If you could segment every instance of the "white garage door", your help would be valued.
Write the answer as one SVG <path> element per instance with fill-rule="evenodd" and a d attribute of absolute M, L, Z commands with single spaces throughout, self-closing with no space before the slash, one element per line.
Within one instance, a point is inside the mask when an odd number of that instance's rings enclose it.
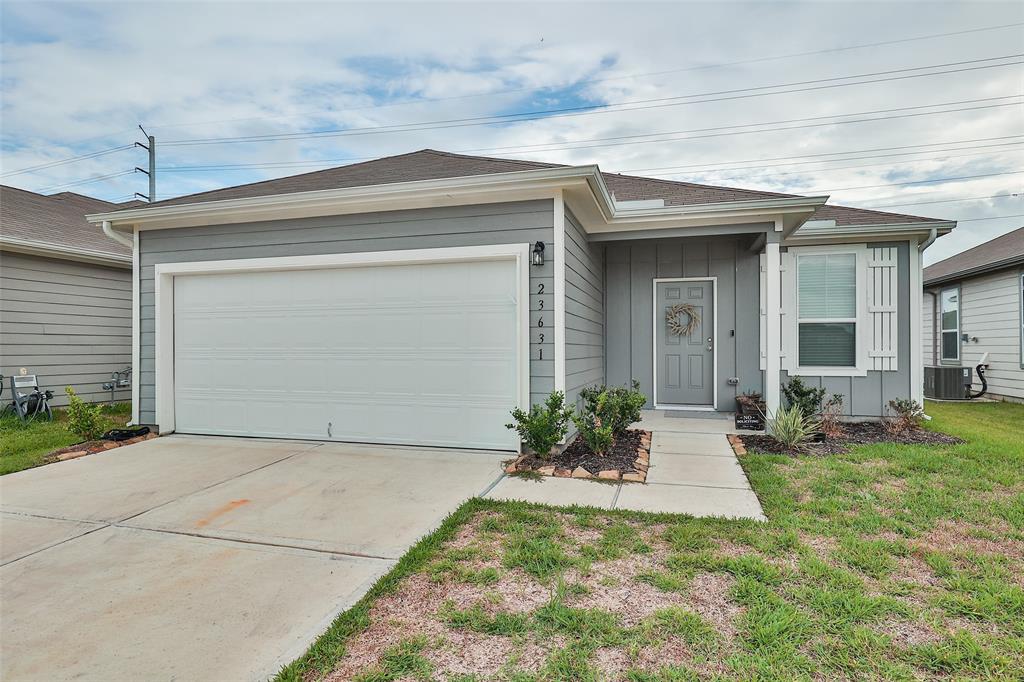
<path fill-rule="evenodd" d="M 174 277 L 174 388 L 176 431 L 184 433 L 254 436 L 515 450 L 518 440 L 505 427 L 509 410 L 517 405 L 517 268 L 513 260 L 499 260 L 180 276 Z"/>

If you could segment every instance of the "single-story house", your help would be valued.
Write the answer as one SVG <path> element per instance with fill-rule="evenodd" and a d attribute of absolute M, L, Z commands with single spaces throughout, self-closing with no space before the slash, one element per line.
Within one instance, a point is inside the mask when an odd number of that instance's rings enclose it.
<path fill-rule="evenodd" d="M 22 368 L 39 377 L 40 385 L 54 392 L 53 406 L 67 404 L 64 387 L 70 385 L 86 401 L 108 400 L 111 394 L 101 388 L 111 377 L 111 373 L 131 366 L 132 284 L 132 249 L 105 236 L 84 218 L 87 213 L 116 210 L 120 205 L 69 192 L 45 195 L 0 185 L 0 373 L 7 377 L 18 374 Z M 2 402 L 10 401 L 10 380 L 5 378 Z M 118 400 L 130 400 L 130 390 L 124 388 L 113 395 Z"/>
<path fill-rule="evenodd" d="M 947 365 L 973 367 L 985 359 L 987 370 L 988 396 L 1018 401 L 1024 400 L 1024 226 L 925 268 L 923 273 L 924 299 L 922 328 L 923 356 L 926 365 L 937 366 Z M 973 390 L 979 391 L 981 386 L 975 373 Z"/>
<path fill-rule="evenodd" d="M 519 445 L 505 426 L 510 408 L 538 403 L 552 390 L 564 391 L 572 404 L 585 386 L 639 381 L 652 408 L 683 411 L 731 411 L 740 391 L 762 391 L 772 414 L 780 405 L 780 382 L 794 375 L 843 395 L 848 415 L 877 418 L 892 397 L 922 399 L 920 319 L 922 248 L 956 225 L 950 221 L 828 205 L 826 196 L 803 196 L 693 184 L 604 172 L 596 165 L 570 166 L 423 150 L 357 164 L 180 197 L 129 210 L 96 212 L 88 219 L 133 246 L 135 308 L 133 353 L 140 372 L 134 387 L 135 420 L 168 432 L 302 438 L 512 450 Z"/>

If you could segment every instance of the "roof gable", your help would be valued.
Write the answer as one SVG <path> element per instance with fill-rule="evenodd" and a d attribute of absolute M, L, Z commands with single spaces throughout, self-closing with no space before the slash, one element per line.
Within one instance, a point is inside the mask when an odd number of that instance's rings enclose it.
<path fill-rule="evenodd" d="M 86 221 L 85 214 L 118 209 L 120 205 L 70 192 L 51 195 L 44 195 L 0 184 L 0 236 L 25 242 L 29 242 L 42 248 L 49 246 L 58 248 L 84 250 L 119 257 L 131 256 L 131 250 L 103 234 L 100 228 Z"/>
<path fill-rule="evenodd" d="M 925 284 L 954 279 L 961 275 L 976 274 L 1012 265 L 1018 262 L 1024 262 L 1024 226 L 924 268 L 923 275 Z"/>

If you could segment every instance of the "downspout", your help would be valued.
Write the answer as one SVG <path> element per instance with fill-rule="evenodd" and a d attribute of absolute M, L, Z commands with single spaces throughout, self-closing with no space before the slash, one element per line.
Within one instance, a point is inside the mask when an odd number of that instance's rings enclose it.
<path fill-rule="evenodd" d="M 129 248 L 133 248 L 134 244 L 132 239 L 121 233 L 115 231 L 112 227 L 110 221 L 102 221 L 102 232 L 108 237 Z"/>
<path fill-rule="evenodd" d="M 938 235 L 937 228 L 932 227 L 930 230 L 928 238 L 918 246 L 920 252 L 922 252 L 928 247 L 936 241 Z"/>

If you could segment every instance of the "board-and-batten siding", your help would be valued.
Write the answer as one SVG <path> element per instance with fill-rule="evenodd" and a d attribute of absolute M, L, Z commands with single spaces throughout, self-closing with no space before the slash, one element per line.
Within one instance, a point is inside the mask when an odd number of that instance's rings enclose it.
<path fill-rule="evenodd" d="M 856 417 L 877 417 L 886 415 L 889 399 L 910 397 L 910 298 L 909 243 L 905 242 L 868 243 L 869 256 L 894 249 L 895 255 L 897 279 L 896 314 L 897 321 L 896 344 L 896 371 L 881 371 L 869 369 L 866 376 L 856 377 L 800 376 L 805 384 L 814 387 L 825 387 L 827 397 L 835 393 L 842 394 L 844 415 Z M 788 372 L 782 370 L 780 379 L 783 384 L 789 380 Z M 876 324 L 874 315 L 867 324 Z"/>
<path fill-rule="evenodd" d="M 154 265 L 163 263 L 385 251 L 537 242 L 553 243 L 554 205 L 551 199 L 494 204 L 396 211 L 162 230 L 140 231 L 140 421 L 149 424 L 155 423 L 155 347 Z M 545 310 L 553 311 L 554 248 L 547 250 L 544 266 L 530 266 L 531 341 L 530 348 L 530 389 L 532 402 L 541 402 L 554 387 L 554 335 L 546 335 L 543 345 L 539 344 L 538 309 L 541 298 L 545 299 Z M 540 284 L 544 284 L 545 296 L 535 296 Z M 541 348 L 544 360 L 539 359 Z"/>
<path fill-rule="evenodd" d="M 731 410 L 735 408 L 734 396 L 743 391 L 763 391 L 763 375 L 759 366 L 759 255 L 748 250 L 749 239 L 728 237 L 711 239 L 687 238 L 609 242 L 606 246 L 606 375 L 608 385 L 623 385 L 636 378 L 648 399 L 648 408 L 653 405 L 653 279 L 658 278 L 687 277 L 717 277 L 717 363 L 718 410 Z M 738 385 L 730 385 L 729 377 L 738 377 Z"/>
<path fill-rule="evenodd" d="M 94 402 L 109 399 L 110 393 L 102 390 L 101 385 L 110 379 L 111 373 L 131 365 L 131 268 L 118 268 L 0 251 L 0 372 L 6 377 L 18 373 L 22 367 L 39 376 L 41 386 L 54 392 L 53 406 L 67 405 L 64 386 L 70 385 L 83 399 Z M 115 391 L 115 401 L 131 400 L 130 390 Z M 2 400 L 8 401 L 10 386 L 6 378 Z"/>
<path fill-rule="evenodd" d="M 580 389 L 598 385 L 605 383 L 604 252 L 602 245 L 590 242 L 578 221 L 570 211 L 565 212 L 565 370 L 566 403 L 571 406 L 579 404 Z"/>
<path fill-rule="evenodd" d="M 980 360 L 987 351 L 989 368 L 986 374 L 989 394 L 1024 400 L 1024 371 L 1022 367 L 1020 269 L 1013 268 L 927 289 L 937 296 L 943 288 L 959 286 L 961 291 L 961 332 L 972 339 L 961 343 L 961 365 L 974 367 Z M 923 331 L 926 364 L 938 364 L 933 358 L 932 345 L 935 331 L 931 319 L 931 295 L 925 294 L 924 299 Z M 980 391 L 980 383 L 976 381 L 973 388 Z"/>

